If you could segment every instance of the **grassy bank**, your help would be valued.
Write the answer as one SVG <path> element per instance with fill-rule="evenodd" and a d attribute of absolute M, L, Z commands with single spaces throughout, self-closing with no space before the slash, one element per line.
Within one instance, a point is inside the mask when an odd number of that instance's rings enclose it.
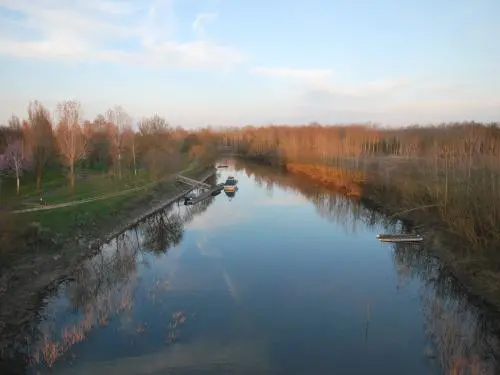
<path fill-rule="evenodd" d="M 0 344 L 0 352 L 14 342 L 20 342 L 23 334 L 39 310 L 41 291 L 50 289 L 73 270 L 84 259 L 98 250 L 90 245 L 104 239 L 113 231 L 118 231 L 124 226 L 129 224 L 132 218 L 138 217 L 150 209 L 168 201 L 189 189 L 186 185 L 177 184 L 173 178 L 166 177 L 153 184 L 149 184 L 147 188 L 113 198 L 60 209 L 41 211 L 31 214 L 36 223 L 29 226 L 17 239 L 20 245 L 7 252 L 2 252 L 2 271 L 0 281 L 0 323 L 0 336 L 5 339 Z M 213 171 L 213 167 L 193 167 L 183 171 L 184 175 L 194 178 L 205 178 Z M 13 215 L 12 218 L 18 221 L 21 215 Z"/>

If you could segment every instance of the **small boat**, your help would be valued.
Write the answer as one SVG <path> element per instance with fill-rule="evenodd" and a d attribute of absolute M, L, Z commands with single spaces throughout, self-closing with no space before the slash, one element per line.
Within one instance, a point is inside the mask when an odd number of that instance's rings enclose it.
<path fill-rule="evenodd" d="M 225 164 L 221 165 L 218 165 L 217 168 L 228 168 L 228 165 L 223 165 Z"/>
<path fill-rule="evenodd" d="M 228 192 L 232 192 L 236 191 L 237 187 L 237 182 L 238 182 L 233 176 L 229 176 L 226 180 L 224 184 L 224 191 Z"/>
<path fill-rule="evenodd" d="M 222 189 L 220 190 L 215 190 L 211 192 L 211 196 L 216 196 L 220 194 L 222 190 Z"/>
<path fill-rule="evenodd" d="M 196 195 L 192 193 L 190 193 L 184 196 L 184 205 L 189 205 L 193 204 L 193 201 L 196 197 Z"/>
<path fill-rule="evenodd" d="M 375 237 L 380 241 L 383 242 L 419 242 L 423 241 L 423 237 L 421 235 L 407 234 L 380 234 Z"/>

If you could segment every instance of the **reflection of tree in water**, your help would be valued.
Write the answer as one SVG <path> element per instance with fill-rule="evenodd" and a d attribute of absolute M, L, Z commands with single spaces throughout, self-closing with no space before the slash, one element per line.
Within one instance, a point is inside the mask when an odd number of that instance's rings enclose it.
<path fill-rule="evenodd" d="M 500 351 L 499 335 L 500 329 L 495 323 L 499 317 L 494 317 L 468 297 L 464 290 L 437 258 L 433 256 L 420 244 L 400 244 L 394 244 L 393 257 L 399 283 L 416 278 L 423 283 L 421 292 L 426 324 L 426 332 L 434 343 L 434 354 L 446 375 L 472 375 L 500 373 L 499 359 Z M 384 216 L 365 207 L 358 202 L 314 185 L 310 180 L 306 180 L 263 166 L 235 163 L 236 170 L 244 169 L 247 174 L 263 185 L 264 183 L 277 185 L 284 190 L 299 193 L 314 203 L 320 215 L 350 231 L 354 231 L 359 224 L 370 227 L 379 226 L 390 232 L 400 233 L 409 230 L 400 223 L 387 220 Z"/>
<path fill-rule="evenodd" d="M 181 216 L 179 214 L 173 213 L 168 214 L 167 212 L 163 211 L 162 212 L 145 220 L 142 226 L 144 237 L 143 245 L 147 250 L 157 254 L 161 254 L 169 250 L 173 246 L 178 245 L 182 239 L 183 233 L 183 224 Z"/>
<path fill-rule="evenodd" d="M 495 322 L 498 317 L 494 317 L 485 309 L 477 306 L 476 302 L 467 296 L 466 292 L 443 265 L 424 248 L 401 244 L 395 244 L 393 258 L 399 277 L 408 279 L 416 277 L 423 282 L 421 293 L 423 303 L 427 334 L 434 344 L 434 353 L 446 374 L 494 374 L 499 372 L 500 368 L 499 363 L 500 343 L 497 335 L 498 327 Z"/>
<path fill-rule="evenodd" d="M 166 252 L 171 248 L 178 245 L 182 239 L 184 231 L 184 225 L 191 221 L 197 215 L 205 211 L 213 201 L 215 197 L 211 197 L 194 205 L 186 206 L 182 206 L 182 212 L 179 206 L 173 205 L 168 206 L 163 210 L 147 218 L 140 224 L 141 232 L 144 236 L 142 246 L 147 250 L 157 254 L 161 254 Z M 175 207 L 179 207 L 179 211 L 175 212 Z"/>
<path fill-rule="evenodd" d="M 357 201 L 332 192 L 324 188 L 318 186 L 305 179 L 280 171 L 264 166 L 235 163 L 235 169 L 238 170 L 244 169 L 247 175 L 255 181 L 258 186 L 265 187 L 270 192 L 275 185 L 286 191 L 300 194 L 312 202 L 316 208 L 319 215 L 331 222 L 335 223 L 343 228 L 350 233 L 356 231 L 359 225 L 372 227 L 375 226 L 380 226 L 384 224 L 383 216 L 365 207 Z M 385 228 L 393 228 L 395 223 L 385 223 Z"/>
<path fill-rule="evenodd" d="M 137 284 L 137 266 L 142 247 L 157 253 L 164 252 L 181 241 L 185 223 L 190 221 L 198 214 L 206 210 L 214 200 L 211 198 L 192 206 L 183 206 L 181 211 L 174 213 L 176 205 L 171 205 L 143 221 L 139 226 L 121 234 L 108 244 L 104 245 L 99 253 L 80 267 L 71 280 L 61 287 L 75 315 L 64 315 L 65 321 L 54 322 L 48 319 L 39 325 L 30 355 L 36 363 L 41 363 L 51 367 L 57 359 L 69 351 L 72 346 L 86 339 L 89 332 L 98 325 L 106 325 L 111 317 L 118 314 L 131 311 L 133 304 L 133 293 Z M 55 311 L 46 310 L 43 314 L 48 317 L 55 316 Z M 57 309 L 56 304 L 51 307 Z"/>
<path fill-rule="evenodd" d="M 34 348 L 33 359 L 38 363 L 43 363 L 50 367 L 61 356 L 70 350 L 72 346 L 84 340 L 89 332 L 97 325 L 106 325 L 110 317 L 120 312 L 132 309 L 132 298 L 137 279 L 137 270 L 136 263 L 138 248 L 134 246 L 129 234 L 123 234 L 104 247 L 99 254 L 87 262 L 73 275 L 74 279 L 63 287 L 65 293 L 72 308 L 77 314 L 66 317 L 68 321 L 56 323 L 47 319 L 38 329 L 40 338 Z M 46 311 L 47 316 L 51 316 L 50 312 Z"/>

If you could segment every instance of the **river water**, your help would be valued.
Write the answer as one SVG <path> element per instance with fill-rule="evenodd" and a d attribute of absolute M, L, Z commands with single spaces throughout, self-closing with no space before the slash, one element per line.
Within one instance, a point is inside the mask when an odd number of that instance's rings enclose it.
<path fill-rule="evenodd" d="M 493 319 L 474 306 L 427 248 L 420 245 L 391 245 L 379 243 L 374 236 L 379 233 L 405 230 L 399 223 L 386 223 L 384 218 L 355 202 L 315 186 L 309 182 L 263 167 L 235 162 L 226 169 L 219 169 L 218 181 L 232 174 L 239 180 L 239 189 L 232 197 L 224 193 L 193 206 L 173 204 L 105 245 L 100 253 L 87 262 L 47 300 L 29 350 L 33 360 L 26 373 L 41 374 L 91 374 L 95 375 L 162 374 L 405 374 L 465 374 L 474 372 L 452 372 L 458 368 L 469 368 L 495 374 L 497 340 Z"/>

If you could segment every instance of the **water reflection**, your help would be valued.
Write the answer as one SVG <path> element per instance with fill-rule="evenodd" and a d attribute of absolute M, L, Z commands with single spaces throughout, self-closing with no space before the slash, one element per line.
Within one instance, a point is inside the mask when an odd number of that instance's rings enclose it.
<path fill-rule="evenodd" d="M 212 198 L 191 206 L 180 206 L 173 204 L 139 222 L 135 228 L 121 234 L 109 243 L 104 245 L 98 255 L 83 264 L 59 290 L 57 303 L 49 304 L 45 311 L 46 320 L 39 324 L 30 355 L 37 369 L 52 368 L 59 358 L 66 357 L 71 364 L 74 353 L 67 357 L 73 346 L 85 340 L 96 326 L 106 327 L 114 316 L 120 315 L 121 323 L 120 329 L 139 333 L 146 329 L 142 323 L 131 327 L 132 319 L 130 315 L 134 301 L 134 293 L 138 283 L 138 264 L 149 265 L 145 255 L 148 251 L 156 255 L 166 252 L 181 241 L 185 224 L 192 220 L 196 215 L 206 210 L 213 200 Z M 168 287 L 168 283 L 156 281 L 152 286 L 155 290 L 150 291 L 149 297 L 153 298 L 158 289 Z M 185 318 L 175 320 L 177 325 L 183 323 Z M 61 310 L 68 310 L 67 314 L 60 314 Z M 182 315 L 174 315 L 178 318 Z"/>
<path fill-rule="evenodd" d="M 500 372 L 500 317 L 468 294 L 464 288 L 434 254 L 430 245 L 397 243 L 392 245 L 381 245 L 392 247 L 392 256 L 398 281 L 397 288 L 402 289 L 416 279 L 421 282 L 420 295 L 424 311 L 425 331 L 430 343 L 424 350 L 425 356 L 436 361 L 446 375 L 469 375 L 485 374 L 492 375 Z M 354 235 L 359 228 L 363 229 L 369 227 L 388 233 L 407 233 L 412 231 L 411 227 L 393 219 L 389 220 L 382 215 L 369 209 L 356 200 L 332 193 L 321 187 L 313 184 L 305 179 L 258 165 L 236 162 L 235 168 L 244 172 L 249 178 L 253 178 L 258 185 L 272 191 L 273 186 L 299 194 L 313 203 L 319 215 Z M 369 318 L 363 330 L 368 336 Z M 367 315 L 370 316 L 370 305 L 367 304 Z"/>
<path fill-rule="evenodd" d="M 164 211 L 160 213 L 144 220 L 142 227 L 143 227 L 144 238 L 143 245 L 145 248 L 154 253 L 161 254 L 167 251 L 173 246 L 178 245 L 182 239 L 183 231 L 183 223 L 181 215 L 174 213 Z"/>
<path fill-rule="evenodd" d="M 214 197 L 191 206 L 173 205 L 147 218 L 106 245 L 98 255 L 86 263 L 58 291 L 45 310 L 46 320 L 38 326 L 37 335 L 29 351 L 36 361 L 33 370 L 43 373 L 85 374 L 256 373 L 288 374 L 349 372 L 355 374 L 376 373 L 409 375 L 434 372 L 429 362 L 439 363 L 445 375 L 466 374 L 493 374 L 497 369 L 498 337 L 494 319 L 467 297 L 463 289 L 432 254 L 430 246 L 417 244 L 379 245 L 374 236 L 379 231 L 398 233 L 412 229 L 372 211 L 358 202 L 332 193 L 303 179 L 263 167 L 235 162 L 235 168 L 242 187 L 238 199 L 228 204 L 226 196 Z"/>
<path fill-rule="evenodd" d="M 224 191 L 225 194 L 229 199 L 230 202 L 235 196 L 238 189 L 237 187 L 234 191 Z"/>
<path fill-rule="evenodd" d="M 298 194 L 304 197 L 313 203 L 319 215 L 329 221 L 343 228 L 347 233 L 352 234 L 356 232 L 357 228 L 373 227 L 382 229 L 387 232 L 400 232 L 406 230 L 395 220 L 389 221 L 382 215 L 365 207 L 354 199 L 348 198 L 339 194 L 332 194 L 332 192 L 313 183 L 309 180 L 305 179 L 263 166 L 235 161 L 235 169 L 238 171 L 244 171 L 249 178 L 253 178 L 257 185 L 265 188 L 270 198 L 273 198 L 273 188 L 276 186 L 283 190 L 294 194 Z"/>
<path fill-rule="evenodd" d="M 430 345 L 426 350 L 426 355 L 437 360 L 446 374 L 495 374 L 500 372 L 499 359 L 500 347 L 498 317 L 467 295 L 463 288 L 453 277 L 445 266 L 426 248 L 420 247 L 416 250 L 414 245 L 397 244 L 393 246 L 393 257 L 399 279 L 403 283 L 407 282 L 414 278 L 418 278 L 421 282 L 421 296 L 423 303 L 426 331 L 430 341 Z"/>

